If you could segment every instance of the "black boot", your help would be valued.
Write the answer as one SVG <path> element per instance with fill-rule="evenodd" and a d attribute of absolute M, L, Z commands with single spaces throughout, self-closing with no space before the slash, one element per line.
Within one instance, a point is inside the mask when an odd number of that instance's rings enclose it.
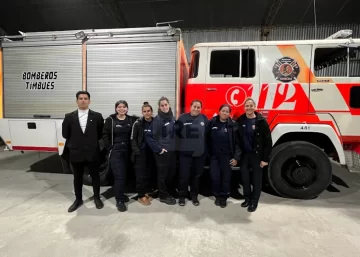
<path fill-rule="evenodd" d="M 153 192 L 149 194 L 153 199 L 155 199 L 159 197 L 159 191 L 158 190 L 154 190 Z"/>
<path fill-rule="evenodd" d="M 160 197 L 160 202 L 170 205 L 174 205 L 176 204 L 176 200 L 173 196 L 169 195 L 165 197 Z"/>
<path fill-rule="evenodd" d="M 72 212 L 76 210 L 81 206 L 83 205 L 83 200 L 75 200 L 73 204 L 69 207 L 68 212 Z"/>
<path fill-rule="evenodd" d="M 250 204 L 247 210 L 249 211 L 247 212 L 255 212 L 257 208 L 257 204 Z"/>
<path fill-rule="evenodd" d="M 185 206 L 186 202 L 185 203 L 185 198 L 184 197 L 180 197 L 179 200 L 179 205 L 181 206 Z"/>
<path fill-rule="evenodd" d="M 221 199 L 219 198 L 221 197 L 216 197 L 215 202 L 214 202 L 216 206 L 220 206 Z"/>
<path fill-rule="evenodd" d="M 227 205 L 227 198 L 226 197 L 222 197 L 220 200 L 220 206 L 221 208 L 225 208 Z"/>
<path fill-rule="evenodd" d="M 104 206 L 103 202 L 101 201 L 100 197 L 94 197 L 94 202 L 97 209 L 102 209 Z"/>
<path fill-rule="evenodd" d="M 245 208 L 249 206 L 250 204 L 250 200 L 246 198 L 245 200 L 241 205 L 241 207 Z"/>
<path fill-rule="evenodd" d="M 118 210 L 118 211 L 123 212 L 127 211 L 127 208 L 124 201 L 118 201 L 116 205 L 116 206 Z"/>
<path fill-rule="evenodd" d="M 194 206 L 199 206 L 200 204 L 199 199 L 198 201 L 198 196 L 196 195 L 192 195 L 191 199 L 192 198 L 191 200 Z"/>

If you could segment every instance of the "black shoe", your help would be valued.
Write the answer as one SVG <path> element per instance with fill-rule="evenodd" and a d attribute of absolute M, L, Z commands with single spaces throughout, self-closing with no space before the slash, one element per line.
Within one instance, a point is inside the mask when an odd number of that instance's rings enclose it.
<path fill-rule="evenodd" d="M 233 199 L 240 200 L 244 199 L 244 196 L 240 194 L 238 190 L 234 191 L 236 190 L 232 191 L 230 195 Z"/>
<path fill-rule="evenodd" d="M 249 211 L 247 212 L 255 212 L 257 208 L 257 205 L 253 204 L 250 204 L 247 210 Z"/>
<path fill-rule="evenodd" d="M 180 199 L 179 197 L 179 205 L 181 206 L 185 206 L 186 202 L 185 204 L 185 198 L 181 197 Z"/>
<path fill-rule="evenodd" d="M 125 194 L 124 202 L 127 203 L 130 201 L 129 197 L 126 195 Z"/>
<path fill-rule="evenodd" d="M 170 205 L 175 205 L 176 203 L 176 199 L 170 195 L 164 198 L 160 198 L 160 202 Z"/>
<path fill-rule="evenodd" d="M 170 194 L 173 198 L 178 199 L 179 197 L 179 195 L 177 191 L 176 190 L 172 190 L 170 193 Z"/>
<path fill-rule="evenodd" d="M 225 198 L 221 198 L 220 201 L 220 206 L 221 208 L 225 208 L 227 205 L 227 199 Z"/>
<path fill-rule="evenodd" d="M 116 205 L 116 206 L 118 210 L 118 211 L 123 212 L 127 211 L 127 208 L 125 204 L 125 201 L 118 201 Z"/>
<path fill-rule="evenodd" d="M 200 204 L 200 203 L 197 196 L 192 196 L 192 199 L 191 200 L 194 206 L 199 206 Z"/>
<path fill-rule="evenodd" d="M 244 208 L 249 206 L 250 204 L 250 203 L 249 199 L 245 199 L 245 201 L 241 204 L 241 208 L 242 206 Z"/>
<path fill-rule="evenodd" d="M 82 205 L 83 205 L 83 200 L 75 200 L 73 204 L 69 207 L 68 212 L 72 212 L 76 210 Z"/>
<path fill-rule="evenodd" d="M 159 197 L 159 191 L 158 190 L 154 190 L 153 192 L 149 194 L 153 199 L 155 199 Z"/>
<path fill-rule="evenodd" d="M 102 209 L 104 206 L 103 202 L 101 201 L 100 197 L 94 197 L 94 202 L 97 209 Z"/>
<path fill-rule="evenodd" d="M 215 201 L 215 205 L 218 206 L 220 206 L 220 201 L 222 200 L 218 197 L 216 197 Z"/>

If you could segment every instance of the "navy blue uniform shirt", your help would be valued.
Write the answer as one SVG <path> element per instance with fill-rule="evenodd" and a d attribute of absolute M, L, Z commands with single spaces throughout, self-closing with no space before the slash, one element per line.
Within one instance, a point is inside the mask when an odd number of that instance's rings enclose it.
<path fill-rule="evenodd" d="M 243 137 L 244 142 L 244 146 L 245 152 L 250 153 L 254 152 L 255 133 L 255 123 L 256 119 L 254 118 L 251 119 L 247 118 L 246 118 L 242 129 L 244 129 L 244 134 L 243 132 L 244 138 Z"/>
<path fill-rule="evenodd" d="M 207 130 L 208 126 L 208 120 L 206 116 L 200 113 L 198 116 L 193 116 L 192 117 L 190 113 L 186 113 L 181 115 L 178 120 L 176 125 L 178 145 L 179 145 L 179 151 L 183 153 L 190 154 L 195 157 L 200 156 L 204 154 L 207 146 L 206 137 Z"/>
<path fill-rule="evenodd" d="M 227 122 L 222 122 L 218 120 L 215 124 L 216 125 L 211 128 L 211 142 L 212 142 L 211 146 L 212 150 L 211 151 L 213 156 L 216 155 L 231 155 L 230 141 L 230 137 L 227 126 Z"/>
<path fill-rule="evenodd" d="M 140 149 L 143 150 L 149 150 L 150 148 L 150 147 L 147 142 L 146 139 L 146 134 L 148 133 L 150 126 L 152 122 L 153 121 L 146 121 L 144 118 L 143 123 L 143 132 L 144 130 L 143 137 L 143 141 Z"/>

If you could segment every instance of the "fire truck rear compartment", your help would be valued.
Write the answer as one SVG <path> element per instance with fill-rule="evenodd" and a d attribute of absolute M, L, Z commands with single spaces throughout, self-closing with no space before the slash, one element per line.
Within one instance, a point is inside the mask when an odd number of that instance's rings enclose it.
<path fill-rule="evenodd" d="M 34 44 L 29 46 L 4 46 L 3 50 L 4 102 L 4 118 L 49 118 L 54 119 L 59 118 L 63 118 L 65 113 L 69 112 L 76 108 L 75 99 L 76 92 L 82 89 L 82 49 L 81 45 L 65 45 L 55 46 Z"/>

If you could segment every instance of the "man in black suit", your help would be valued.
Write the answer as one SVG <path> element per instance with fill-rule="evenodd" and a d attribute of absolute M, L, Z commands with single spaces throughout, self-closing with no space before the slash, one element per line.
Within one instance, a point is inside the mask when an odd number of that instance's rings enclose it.
<path fill-rule="evenodd" d="M 90 103 L 90 94 L 85 91 L 79 91 L 76 95 L 76 101 L 78 106 L 78 110 L 66 114 L 62 125 L 62 135 L 66 140 L 66 144 L 65 146 L 68 150 L 70 162 L 73 168 L 74 180 L 74 187 L 76 199 L 73 204 L 69 207 L 68 212 L 72 212 L 79 208 L 83 203 L 82 194 L 84 167 L 88 168 L 92 179 L 92 183 L 96 208 L 101 209 L 104 205 L 100 198 L 100 178 L 99 174 L 100 158 L 100 151 L 99 140 L 101 139 L 104 120 L 101 114 L 91 110 L 88 107 Z"/>

